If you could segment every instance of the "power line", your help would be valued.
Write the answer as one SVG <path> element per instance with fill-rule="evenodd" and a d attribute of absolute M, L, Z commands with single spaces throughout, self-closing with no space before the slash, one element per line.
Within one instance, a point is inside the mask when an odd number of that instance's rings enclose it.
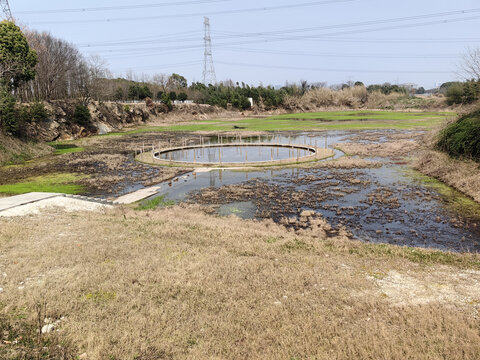
<path fill-rule="evenodd" d="M 176 6 L 193 5 L 213 3 L 224 2 L 229 2 L 233 0 L 192 0 L 190 1 L 180 1 L 162 3 L 142 4 L 135 5 L 113 6 L 101 7 L 81 8 L 38 10 L 19 11 L 17 14 L 27 15 L 36 14 L 47 14 L 70 13 L 98 12 L 105 11 L 126 10 L 143 9 L 152 8 L 169 7 Z"/>
<path fill-rule="evenodd" d="M 113 22 L 130 21 L 143 20 L 141 21 L 163 19 L 195 17 L 205 15 L 205 11 L 197 13 L 176 14 L 153 16 L 132 17 L 97 19 L 76 20 L 44 21 L 37 21 L 29 22 L 29 24 L 41 25 L 50 24 L 61 24 L 84 23 Z M 216 15 L 220 15 L 237 14 L 253 12 L 260 12 L 300 8 L 310 7 L 323 5 L 344 3 L 357 1 L 359 0 L 323 0 L 325 1 L 320 1 L 296 4 L 271 6 L 267 7 L 261 7 L 241 9 L 208 12 L 209 16 Z"/>
<path fill-rule="evenodd" d="M 476 16 L 467 18 L 447 19 L 410 24 L 398 25 L 387 27 L 374 28 L 350 30 L 341 32 L 336 32 L 323 34 L 305 35 L 299 35 L 287 37 L 278 37 L 255 40 L 246 40 L 234 42 L 229 42 L 217 43 L 216 47 L 251 44 L 279 42 L 286 41 L 311 40 L 316 40 L 339 35 L 365 33 L 370 32 L 418 27 L 465 21 L 480 19 L 480 16 Z M 126 53 L 135 53 L 139 54 L 143 52 L 147 54 L 152 53 L 155 51 L 163 51 L 182 50 L 199 48 L 201 46 L 197 44 L 193 44 L 191 45 L 185 45 L 170 47 L 153 47 L 151 46 L 147 48 L 131 48 L 108 50 L 109 53 L 117 53 L 121 52 Z"/>
<path fill-rule="evenodd" d="M 297 70 L 315 71 L 324 72 L 340 72 L 363 73 L 386 73 L 390 74 L 394 73 L 413 74 L 450 74 L 453 72 L 447 71 L 439 71 L 425 70 L 421 71 L 417 70 L 395 70 L 397 71 L 389 70 L 368 70 L 354 69 L 356 70 L 348 69 L 322 68 L 297 67 L 291 66 L 270 65 L 251 64 L 239 63 L 225 62 L 217 61 L 218 64 L 233 66 L 251 67 L 258 68 L 276 69 Z"/>
<path fill-rule="evenodd" d="M 475 8 L 448 12 L 436 13 L 407 17 L 384 19 L 362 22 L 338 24 L 318 27 L 280 30 L 268 32 L 242 33 L 224 32 L 218 31 L 213 33 L 221 34 L 217 38 L 218 40 L 237 38 L 255 38 L 265 39 L 253 42 L 261 42 L 291 40 L 315 39 L 321 37 L 323 41 L 338 41 L 335 39 L 324 39 L 324 37 L 343 35 L 352 33 L 351 31 L 347 32 L 339 32 L 326 34 L 308 35 L 300 35 L 285 37 L 275 36 L 277 35 L 318 30 L 338 29 L 371 25 L 376 25 L 386 23 L 409 21 L 413 19 L 420 20 L 418 19 L 448 16 L 458 14 L 464 14 L 480 12 L 480 8 Z M 379 28 L 356 30 L 353 33 L 395 29 L 424 26 L 463 21 L 468 21 L 480 18 L 475 16 L 467 18 L 447 19 L 428 22 L 424 22 Z M 146 43 L 151 44 L 151 41 L 144 38 L 137 38 L 124 41 L 110 42 L 105 42 L 98 44 L 81 45 L 81 47 L 106 46 L 111 46 Z M 185 42 L 198 41 L 198 38 L 175 38 L 173 33 L 172 38 L 167 40 L 160 40 L 164 37 L 155 37 L 163 42 Z M 242 42 L 240 43 L 232 43 L 232 45 L 247 44 L 251 42 Z M 452 39 L 451 42 L 461 41 L 463 39 Z M 415 41 L 408 39 L 404 41 Z M 369 40 L 357 40 L 359 41 L 367 41 Z M 187 33 L 178 33 L 178 35 L 183 34 Z M 475 39 L 479 41 L 480 37 Z M 429 39 L 424 41 L 433 41 Z M 342 38 L 337 40 L 342 41 Z M 352 41 L 358 41 L 353 39 Z"/>
<path fill-rule="evenodd" d="M 201 37 L 201 33 L 197 31 L 192 31 L 188 32 L 165 35 L 155 36 L 147 36 L 136 38 L 132 38 L 120 40 L 105 41 L 101 42 L 87 43 L 81 43 L 76 45 L 81 48 L 104 47 L 110 47 L 126 45 L 137 44 L 152 44 L 152 42 L 159 42 L 163 43 L 168 42 L 184 42 L 197 41 Z M 196 34 L 199 36 L 189 38 L 184 36 Z"/>
<path fill-rule="evenodd" d="M 420 54 L 374 54 L 376 53 L 368 54 L 349 54 L 327 53 L 296 52 L 291 51 L 271 50 L 260 49 L 238 48 L 231 48 L 226 47 L 218 49 L 220 51 L 245 52 L 250 53 L 271 54 L 278 55 L 301 56 L 322 57 L 345 58 L 377 58 L 400 59 L 440 59 L 438 58 L 449 59 L 458 58 L 458 54 L 428 54 L 424 55 Z"/>
<path fill-rule="evenodd" d="M 184 67 L 197 66 L 203 63 L 202 62 L 201 60 L 199 61 L 194 61 L 182 63 L 172 63 L 168 64 L 156 65 L 142 67 L 128 68 L 128 70 L 152 70 L 159 69 L 157 70 L 168 68 L 177 68 Z"/>
<path fill-rule="evenodd" d="M 308 32 L 320 30 L 341 29 L 351 27 L 360 27 L 372 25 L 377 25 L 385 23 L 400 22 L 432 18 L 467 14 L 480 12 L 480 8 L 471 8 L 473 9 L 468 9 L 445 12 L 433 13 L 413 16 L 392 18 L 359 22 L 329 25 L 305 28 L 279 30 L 266 32 L 246 33 L 240 33 L 222 32 L 225 34 L 236 34 L 234 36 L 242 37 L 257 36 L 268 36 L 281 35 L 286 33 L 289 34 L 301 32 Z M 216 33 L 223 33 L 217 31 Z"/>

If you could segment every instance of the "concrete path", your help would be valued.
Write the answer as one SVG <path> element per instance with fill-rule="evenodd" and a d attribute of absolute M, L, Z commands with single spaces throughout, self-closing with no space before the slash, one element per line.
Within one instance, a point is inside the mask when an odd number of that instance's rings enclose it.
<path fill-rule="evenodd" d="M 162 187 L 161 185 L 157 185 L 151 187 L 145 188 L 122 196 L 118 198 L 113 202 L 116 204 L 130 204 L 144 199 L 154 195 L 163 188 Z"/>
<path fill-rule="evenodd" d="M 111 207 L 108 202 L 100 199 L 81 197 L 83 196 L 75 196 L 59 193 L 49 193 L 34 192 L 5 198 L 0 198 L 0 217 L 4 217 L 21 216 L 41 213 L 42 210 L 48 208 L 61 208 L 65 211 L 95 211 L 103 209 L 107 207 Z"/>
<path fill-rule="evenodd" d="M 50 193 L 32 192 L 26 194 L 18 195 L 4 198 L 0 198 L 0 212 L 14 207 L 31 203 L 40 201 L 46 199 L 52 198 L 60 196 L 64 196 L 64 194 L 58 193 Z"/>
<path fill-rule="evenodd" d="M 163 184 L 156 185 L 133 192 L 122 196 L 113 201 L 114 204 L 121 204 L 125 205 L 134 203 L 155 195 L 160 192 L 169 188 L 172 182 L 176 182 L 180 180 L 187 180 L 189 176 L 188 175 L 184 175 L 173 179 L 171 181 L 162 183 Z M 204 170 L 200 172 L 205 172 Z M 196 173 L 193 172 L 189 174 Z"/>

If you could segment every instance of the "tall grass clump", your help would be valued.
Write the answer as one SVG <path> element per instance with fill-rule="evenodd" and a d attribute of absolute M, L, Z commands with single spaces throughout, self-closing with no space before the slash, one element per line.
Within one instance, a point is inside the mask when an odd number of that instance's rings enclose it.
<path fill-rule="evenodd" d="M 440 132 L 439 138 L 437 144 L 437 148 L 447 153 L 453 157 L 462 157 L 469 158 L 480 163 L 480 106 L 476 110 L 459 118 L 456 122 L 450 124 Z"/>
<path fill-rule="evenodd" d="M 392 109 L 396 103 L 401 97 L 405 97 L 405 94 L 396 93 L 384 94 L 379 91 L 370 92 L 363 86 L 355 86 L 353 87 L 347 87 L 340 90 L 335 90 L 328 88 L 319 88 L 311 89 L 302 96 L 288 95 L 284 96 L 284 107 L 289 110 L 298 110 L 303 111 L 316 110 L 329 107 L 355 109 L 367 108 L 372 109 Z"/>

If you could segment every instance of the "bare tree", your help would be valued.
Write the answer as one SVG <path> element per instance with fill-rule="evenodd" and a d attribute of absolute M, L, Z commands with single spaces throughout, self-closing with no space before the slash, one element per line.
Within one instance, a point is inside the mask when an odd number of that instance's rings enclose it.
<path fill-rule="evenodd" d="M 167 85 L 168 85 L 169 80 L 170 76 L 166 74 L 155 74 L 152 79 L 153 83 L 161 88 L 164 93 L 166 93 L 168 89 Z"/>
<path fill-rule="evenodd" d="M 469 49 L 465 55 L 464 53 L 462 64 L 460 65 L 460 69 L 462 76 L 469 80 L 473 79 L 480 80 L 480 48 L 473 49 Z"/>
<path fill-rule="evenodd" d="M 87 103 L 92 99 L 99 100 L 106 97 L 109 92 L 113 93 L 105 79 L 111 77 L 106 64 L 101 58 L 94 56 L 86 60 L 76 47 L 63 40 L 54 37 L 48 33 L 26 30 L 26 36 L 31 47 L 36 50 L 38 58 L 36 69 L 37 76 L 34 80 L 22 87 L 21 94 L 24 100 L 51 100 L 71 98 L 80 98 L 82 102 Z"/>

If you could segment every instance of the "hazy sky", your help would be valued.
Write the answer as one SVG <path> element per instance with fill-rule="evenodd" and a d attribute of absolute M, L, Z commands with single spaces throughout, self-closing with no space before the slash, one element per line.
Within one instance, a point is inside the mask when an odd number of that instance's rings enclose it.
<path fill-rule="evenodd" d="M 186 76 L 189 82 L 202 80 L 203 58 L 203 16 L 209 16 L 212 30 L 213 54 L 217 79 L 279 85 L 304 79 L 310 82 L 327 82 L 331 84 L 358 80 L 367 83 L 413 83 L 429 88 L 443 82 L 457 79 L 461 55 L 469 48 L 480 46 L 480 0 L 326 0 L 322 1 L 306 0 L 241 0 L 99 0 L 65 1 L 11 0 L 10 5 L 17 22 L 35 30 L 47 31 L 78 46 L 84 54 L 97 54 L 106 59 L 112 72 L 120 76 L 131 70 L 139 74 L 168 73 L 176 72 Z"/>

